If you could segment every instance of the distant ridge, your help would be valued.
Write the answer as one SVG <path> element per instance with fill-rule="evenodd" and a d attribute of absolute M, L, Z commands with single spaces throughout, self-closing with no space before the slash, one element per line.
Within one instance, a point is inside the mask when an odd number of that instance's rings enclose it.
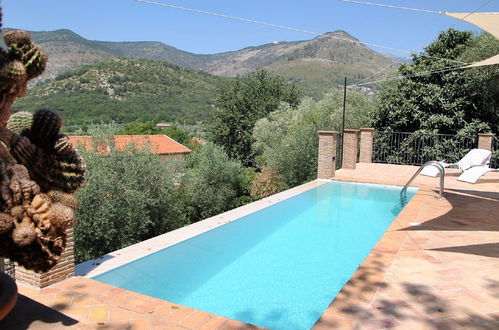
<path fill-rule="evenodd" d="M 287 42 L 283 41 L 256 46 L 247 47 L 239 50 L 210 55 L 190 53 L 162 43 L 153 41 L 131 42 L 91 41 L 67 29 L 40 32 L 30 31 L 32 37 L 49 56 L 48 68 L 40 80 L 53 79 L 60 73 L 86 65 L 113 58 L 130 58 L 145 59 L 170 63 L 187 69 L 198 70 L 221 76 L 233 76 L 246 74 L 260 67 L 266 68 L 297 84 L 306 95 L 317 96 L 337 86 L 346 76 L 351 81 L 362 79 L 398 60 L 371 50 L 345 31 L 329 32 L 310 40 Z"/>

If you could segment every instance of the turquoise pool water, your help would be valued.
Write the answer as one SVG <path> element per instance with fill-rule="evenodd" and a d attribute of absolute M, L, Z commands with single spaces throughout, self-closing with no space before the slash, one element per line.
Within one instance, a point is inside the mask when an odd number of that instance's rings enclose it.
<path fill-rule="evenodd" d="M 399 195 L 400 187 L 353 183 L 331 182 L 318 187 L 170 247 L 97 276 L 93 279 L 119 287 L 245 322 L 274 329 L 310 329 L 372 249 L 402 208 Z M 407 201 L 415 194 L 416 189 L 408 188 Z"/>

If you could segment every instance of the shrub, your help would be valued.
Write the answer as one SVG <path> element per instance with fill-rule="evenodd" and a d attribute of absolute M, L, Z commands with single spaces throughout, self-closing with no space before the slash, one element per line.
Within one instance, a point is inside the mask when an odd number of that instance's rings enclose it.
<path fill-rule="evenodd" d="M 299 103 L 299 94 L 295 85 L 285 82 L 283 78 L 270 73 L 261 68 L 244 77 L 238 77 L 228 82 L 219 90 L 216 108 L 207 127 L 208 138 L 213 142 L 222 146 L 231 158 L 240 160 L 246 166 L 254 166 L 254 155 L 251 148 L 253 141 L 252 132 L 256 121 L 278 108 L 281 102 L 286 103 L 294 107 Z"/>
<path fill-rule="evenodd" d="M 317 130 L 340 130 L 342 121 L 343 95 L 340 91 L 335 91 L 326 95 L 322 100 L 317 102 L 309 98 L 304 99 L 296 109 L 283 104 L 278 109 L 267 117 L 257 121 L 253 134 L 254 141 L 253 149 L 257 157 L 257 163 L 260 168 L 271 167 L 283 181 L 282 189 L 292 187 L 316 178 L 318 141 Z M 372 104 L 371 100 L 361 93 L 350 91 L 347 97 L 347 108 L 345 122 L 347 128 L 359 128 L 367 125 Z"/>
<path fill-rule="evenodd" d="M 221 213 L 239 205 L 238 199 L 245 194 L 246 170 L 239 161 L 231 160 L 225 152 L 219 147 L 214 144 L 209 142 L 203 146 L 200 150 L 192 153 L 188 160 L 188 168 L 184 177 L 183 184 L 186 204 L 188 205 L 189 217 L 192 222 L 200 220 Z"/>
<path fill-rule="evenodd" d="M 88 184 L 76 193 L 80 203 L 77 213 L 77 223 L 75 227 L 75 249 L 78 262 L 88 260 L 180 227 L 187 223 L 179 197 L 178 188 L 174 185 L 171 168 L 174 164 L 146 151 L 129 148 L 123 151 L 113 150 L 106 156 L 93 152 L 83 152 L 89 170 Z"/>
<path fill-rule="evenodd" d="M 279 176 L 278 173 L 269 167 L 264 167 L 260 173 L 258 173 L 252 183 L 250 192 L 252 197 L 259 199 L 267 197 L 277 193 L 281 190 L 282 184 L 282 180 Z"/>

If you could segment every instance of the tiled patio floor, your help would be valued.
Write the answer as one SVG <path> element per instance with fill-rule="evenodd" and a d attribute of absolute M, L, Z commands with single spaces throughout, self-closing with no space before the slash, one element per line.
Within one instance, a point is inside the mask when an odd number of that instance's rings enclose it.
<path fill-rule="evenodd" d="M 49 307 L 59 312 L 48 319 L 41 312 L 40 319 L 33 318 L 33 323 L 27 325 L 32 329 L 52 329 L 63 328 L 86 329 L 257 329 L 259 328 L 237 321 L 231 320 L 205 312 L 182 306 L 122 289 L 106 284 L 82 277 L 73 277 L 73 278 L 47 288 L 40 290 L 19 284 L 19 290 L 25 300 L 30 299 Z M 7 326 L 12 326 L 16 329 L 17 320 L 12 320 Z M 10 314 L 5 321 L 9 322 Z M 4 329 L 1 322 L 0 328 Z"/>
<path fill-rule="evenodd" d="M 407 329 L 499 329 L 499 173 L 490 173 L 473 185 L 456 181 L 457 172 L 449 169 L 446 179 L 445 201 L 436 199 L 438 179 L 419 176 L 413 185 L 421 187 L 418 192 L 398 217 L 357 271 L 316 324 L 314 329 L 382 329 L 386 328 Z M 27 311 L 19 311 L 0 323 L 2 330 L 22 319 L 22 328 L 53 329 L 69 327 L 87 329 L 226 329 L 255 328 L 249 325 L 114 287 L 81 277 L 76 277 L 42 290 L 19 285 L 21 302 Z M 339 180 L 404 185 L 417 167 L 374 164 L 358 164 L 357 170 L 337 170 L 335 178 Z"/>
<path fill-rule="evenodd" d="M 420 186 L 419 191 L 397 218 L 371 253 L 317 323 L 315 329 L 343 328 L 348 329 L 382 329 L 386 328 L 407 329 L 499 329 L 499 175 L 484 177 L 474 185 L 457 181 L 458 170 L 448 170 L 445 185 L 444 201 L 438 200 L 438 178 L 418 176 L 413 185 Z M 416 167 L 374 164 L 358 164 L 357 170 L 338 170 L 334 178 L 339 180 L 403 185 L 417 169 Z M 411 226 L 411 223 L 420 223 L 420 226 Z"/>

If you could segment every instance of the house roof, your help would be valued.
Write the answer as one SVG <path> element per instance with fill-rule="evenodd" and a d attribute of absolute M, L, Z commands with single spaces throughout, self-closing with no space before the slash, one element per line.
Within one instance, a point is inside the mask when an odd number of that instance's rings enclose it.
<path fill-rule="evenodd" d="M 118 135 L 114 136 L 114 143 L 117 150 L 123 150 L 130 145 L 135 145 L 138 149 L 144 146 L 148 146 L 153 154 L 164 155 L 189 154 L 191 150 L 167 136 L 159 134 L 157 135 Z M 83 148 L 87 150 L 94 149 L 94 143 L 91 136 L 69 136 L 69 140 L 75 148 L 83 144 Z M 96 149 L 104 153 L 109 151 L 109 145 L 99 146 Z"/>

